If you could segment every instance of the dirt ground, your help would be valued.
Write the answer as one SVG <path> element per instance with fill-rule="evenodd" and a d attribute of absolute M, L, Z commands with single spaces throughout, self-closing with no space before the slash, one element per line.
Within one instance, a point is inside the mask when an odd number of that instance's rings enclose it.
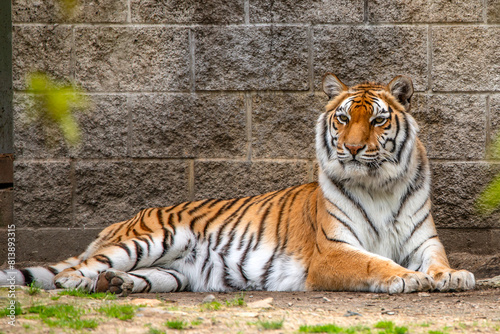
<path fill-rule="evenodd" d="M 18 289 L 16 297 L 25 310 L 30 305 L 57 305 L 68 304 L 80 307 L 88 312 L 82 317 L 96 319 L 100 322 L 96 328 L 76 330 L 62 326 L 49 326 L 36 316 L 26 311 L 16 317 L 16 326 L 7 325 L 7 318 L 2 319 L 0 326 L 0 333 L 72 333 L 76 332 L 97 333 L 173 333 L 181 331 L 168 328 L 166 322 L 170 320 L 184 320 L 184 333 L 259 333 L 263 331 L 278 333 L 297 333 L 302 325 L 334 324 L 352 333 L 398 333 L 374 327 L 380 321 L 391 321 L 395 326 L 408 328 L 407 333 L 500 333 L 500 288 L 479 288 L 473 291 L 448 293 L 420 293 L 391 295 L 385 294 L 334 292 L 271 292 L 255 291 L 228 293 L 213 293 L 215 302 L 207 303 L 213 299 L 210 293 L 195 293 L 189 292 L 158 294 L 138 294 L 114 300 L 61 296 L 56 301 L 54 296 L 58 296 L 58 291 L 42 291 L 30 296 L 28 288 Z M 120 320 L 104 316 L 96 311 L 100 306 L 111 304 L 139 305 L 135 314 L 131 320 Z M 281 328 L 272 330 L 264 329 L 265 324 L 282 322 Z M 8 291 L 4 289 L 0 291 L 0 302 L 5 305 Z"/>

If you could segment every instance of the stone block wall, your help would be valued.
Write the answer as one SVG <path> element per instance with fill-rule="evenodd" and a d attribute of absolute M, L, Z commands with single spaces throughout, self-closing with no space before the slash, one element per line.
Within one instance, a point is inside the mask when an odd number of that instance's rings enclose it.
<path fill-rule="evenodd" d="M 210 0 L 127 0 L 81 1 L 74 18 L 65 20 L 56 0 L 12 0 L 12 59 L 14 98 L 14 218 L 18 239 L 18 262 L 49 262 L 80 253 L 104 225 L 129 218 L 143 207 L 171 205 L 182 201 L 213 197 L 226 198 L 256 194 L 315 180 L 314 125 L 327 100 L 319 85 L 325 72 L 333 72 L 350 85 L 366 80 L 388 82 L 397 74 L 410 75 L 416 88 L 412 111 L 421 127 L 421 135 L 432 161 L 434 216 L 448 252 L 468 251 L 479 255 L 499 252 L 500 211 L 484 218 L 474 211 L 474 199 L 500 168 L 500 163 L 487 158 L 487 150 L 500 124 L 500 0 L 322 0 Z M 79 148 L 69 150 L 64 144 L 46 148 L 41 128 L 23 126 L 26 73 L 35 70 L 44 70 L 56 78 L 71 78 L 87 91 L 93 102 L 92 112 L 80 116 L 84 140 Z"/>

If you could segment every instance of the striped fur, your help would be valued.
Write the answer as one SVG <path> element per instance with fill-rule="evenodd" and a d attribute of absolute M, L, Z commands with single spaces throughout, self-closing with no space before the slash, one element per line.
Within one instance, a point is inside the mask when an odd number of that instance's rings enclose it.
<path fill-rule="evenodd" d="M 457 271 L 450 268 L 443 247 L 438 238 L 431 214 L 429 165 L 424 147 L 417 138 L 418 126 L 409 111 L 413 87 L 409 78 L 398 76 L 386 86 L 370 83 L 347 88 L 336 76 L 328 74 L 322 84 L 330 100 L 317 122 L 316 133 L 316 147 L 319 166 L 319 181 L 257 196 L 227 200 L 213 199 L 184 203 L 170 207 L 145 209 L 130 220 L 112 225 L 103 230 L 83 254 L 52 266 L 25 269 L 11 273 L 21 285 L 36 281 L 44 287 L 82 288 L 92 291 L 109 291 L 125 294 L 136 292 L 203 291 L 262 290 L 347 290 L 397 293 L 430 290 L 466 290 L 474 287 L 474 276 L 466 271 Z"/>

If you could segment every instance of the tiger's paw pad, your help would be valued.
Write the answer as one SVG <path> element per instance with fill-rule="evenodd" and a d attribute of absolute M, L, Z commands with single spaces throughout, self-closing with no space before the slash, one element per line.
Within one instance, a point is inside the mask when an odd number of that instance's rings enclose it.
<path fill-rule="evenodd" d="M 86 291 L 92 291 L 93 282 L 90 278 L 75 274 L 61 273 L 54 278 L 54 283 L 57 288 L 70 289 L 78 289 Z"/>
<path fill-rule="evenodd" d="M 465 270 L 456 270 L 458 271 L 443 272 L 439 273 L 434 276 L 436 283 L 436 290 L 443 292 L 450 291 L 464 291 L 474 289 L 475 285 L 475 279 L 474 275 L 470 272 Z"/>
<path fill-rule="evenodd" d="M 389 286 L 387 291 L 389 294 L 400 293 L 407 293 L 423 291 L 432 291 L 435 287 L 435 283 L 431 276 L 425 274 L 420 272 L 410 272 L 412 273 L 407 273 L 400 276 L 394 276 L 389 279 Z"/>
<path fill-rule="evenodd" d="M 132 280 L 127 273 L 121 271 L 115 270 L 110 269 L 99 274 L 97 279 L 95 291 L 98 292 L 109 292 L 117 294 L 121 296 L 128 296 L 132 291 L 134 284 Z"/>

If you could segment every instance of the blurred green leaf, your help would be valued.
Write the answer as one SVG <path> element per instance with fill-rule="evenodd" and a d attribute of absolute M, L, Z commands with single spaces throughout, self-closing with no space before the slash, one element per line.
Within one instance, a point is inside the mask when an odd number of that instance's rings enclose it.
<path fill-rule="evenodd" d="M 47 74 L 40 72 L 31 73 L 27 78 L 27 90 L 32 100 L 31 108 L 27 108 L 28 121 L 41 123 L 49 140 L 56 141 L 54 137 L 59 133 L 69 146 L 75 146 L 79 144 L 80 140 L 80 129 L 75 116 L 76 111 L 83 110 L 89 107 L 90 103 L 88 98 L 82 90 L 71 84 L 64 84 L 55 80 L 50 78 Z"/>
<path fill-rule="evenodd" d="M 480 211 L 485 214 L 490 214 L 494 210 L 500 205 L 500 175 L 497 175 L 495 178 L 481 194 L 478 199 L 477 203 Z"/>

